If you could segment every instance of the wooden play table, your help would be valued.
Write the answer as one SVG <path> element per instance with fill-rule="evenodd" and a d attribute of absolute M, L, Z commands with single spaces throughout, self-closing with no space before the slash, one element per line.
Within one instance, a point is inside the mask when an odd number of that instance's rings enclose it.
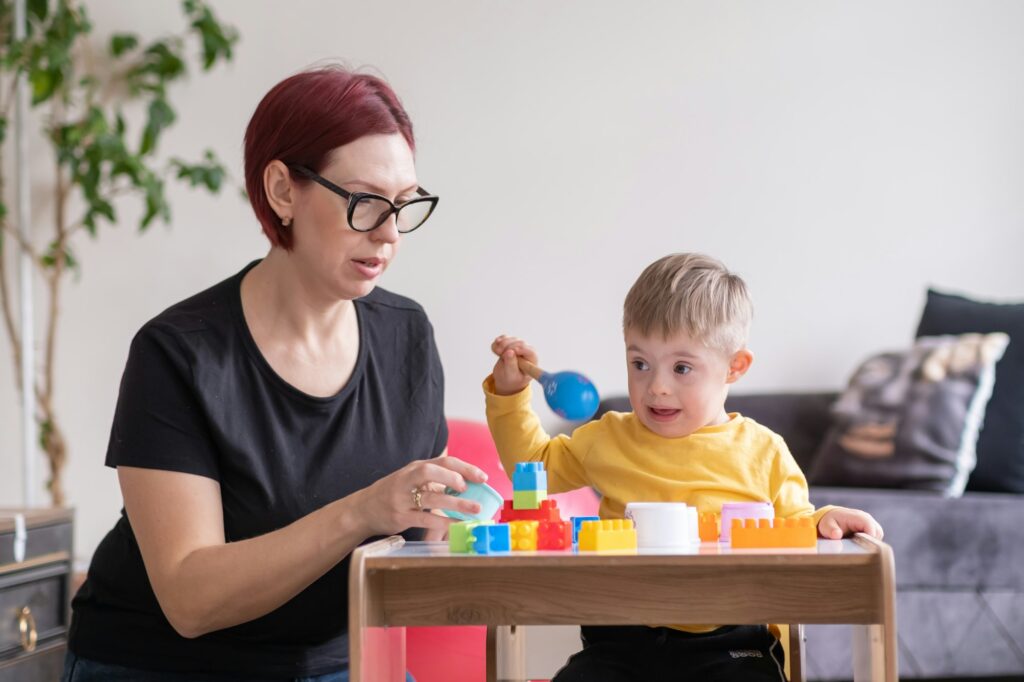
<path fill-rule="evenodd" d="M 350 612 L 351 682 L 366 682 L 372 661 L 363 656 L 365 628 L 384 626 L 485 625 L 493 627 L 511 625 L 701 623 L 746 624 L 769 623 L 854 623 L 854 679 L 893 682 L 897 679 L 894 564 L 890 546 L 862 534 L 846 540 L 819 540 L 816 549 L 733 550 L 724 545 L 705 543 L 689 552 L 639 551 L 631 554 L 545 551 L 490 555 L 450 554 L 446 543 L 405 542 L 397 535 L 360 547 L 353 553 L 350 576 Z M 802 638 L 793 636 L 792 677 L 801 681 Z M 488 651 L 488 680 L 497 680 L 494 651 Z"/>

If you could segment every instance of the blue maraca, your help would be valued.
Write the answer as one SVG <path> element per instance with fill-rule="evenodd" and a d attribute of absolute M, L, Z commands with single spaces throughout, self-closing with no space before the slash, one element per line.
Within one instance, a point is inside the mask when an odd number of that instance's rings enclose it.
<path fill-rule="evenodd" d="M 521 371 L 536 380 L 543 386 L 545 399 L 550 408 L 561 417 L 568 420 L 579 421 L 590 419 L 598 409 L 599 397 L 596 387 L 589 379 L 578 373 L 570 371 L 563 371 L 552 374 L 545 371 L 523 358 L 518 358 L 518 364 Z"/>

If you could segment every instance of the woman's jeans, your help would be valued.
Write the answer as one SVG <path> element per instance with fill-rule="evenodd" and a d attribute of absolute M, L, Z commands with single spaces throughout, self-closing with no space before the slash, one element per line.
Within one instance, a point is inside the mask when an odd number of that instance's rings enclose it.
<path fill-rule="evenodd" d="M 283 682 L 279 679 L 272 681 L 267 678 L 256 678 L 190 673 L 153 672 L 104 663 L 82 658 L 68 651 L 61 682 Z M 348 682 L 350 676 L 346 671 L 307 677 L 290 678 L 289 682 Z M 411 674 L 407 673 L 406 682 L 416 682 Z"/>

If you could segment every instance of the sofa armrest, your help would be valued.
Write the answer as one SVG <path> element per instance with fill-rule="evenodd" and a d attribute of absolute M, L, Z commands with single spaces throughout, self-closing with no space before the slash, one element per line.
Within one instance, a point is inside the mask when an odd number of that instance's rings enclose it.
<path fill-rule="evenodd" d="M 830 504 L 861 509 L 873 515 L 885 529 L 884 540 L 892 546 L 895 555 L 897 585 L 901 588 L 982 591 L 1002 590 L 1024 592 L 1024 527 L 1024 495 L 970 492 L 959 498 L 945 498 L 933 492 L 905 490 L 811 487 L 811 501 L 817 507 Z"/>

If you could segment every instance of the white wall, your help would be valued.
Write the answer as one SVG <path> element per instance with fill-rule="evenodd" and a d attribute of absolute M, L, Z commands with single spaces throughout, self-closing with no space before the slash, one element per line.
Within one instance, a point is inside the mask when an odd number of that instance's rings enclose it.
<path fill-rule="evenodd" d="M 1011 2 L 595 2 L 591 0 L 496 2 L 371 2 L 223 0 L 213 4 L 243 35 L 233 64 L 174 89 L 180 121 L 164 141 L 163 153 L 185 156 L 212 145 L 240 180 L 242 130 L 261 95 L 278 80 L 325 57 L 377 68 L 395 87 L 416 122 L 420 181 L 443 200 L 429 226 L 409 237 L 383 285 L 421 301 L 433 319 L 447 373 L 449 415 L 482 417 L 479 383 L 491 364 L 487 344 L 500 331 L 523 335 L 537 346 L 548 369 L 582 369 L 609 395 L 625 390 L 619 323 L 621 302 L 631 281 L 648 262 L 671 251 L 698 250 L 714 254 L 747 278 L 757 309 L 752 343 L 758 360 L 740 389 L 835 389 L 865 354 L 909 342 L 929 283 L 993 298 L 1024 298 L 1024 80 L 1024 4 Z M 58 404 L 72 452 L 66 485 L 78 510 L 77 549 L 86 558 L 114 521 L 121 503 L 114 472 L 102 466 L 119 380 L 131 336 L 144 321 L 178 300 L 229 275 L 266 250 L 255 219 L 234 189 L 217 198 L 174 189 L 174 223 L 139 237 L 131 223 L 138 211 L 125 203 L 124 224 L 78 246 L 83 275 L 66 292 L 58 361 Z M 9 346 L 0 340 L 0 506 L 20 503 L 20 438 Z M 182 25 L 177 2 L 87 1 L 99 35 L 127 29 L 154 36 Z M 37 211 L 44 216 L 47 149 L 36 141 Z"/>

